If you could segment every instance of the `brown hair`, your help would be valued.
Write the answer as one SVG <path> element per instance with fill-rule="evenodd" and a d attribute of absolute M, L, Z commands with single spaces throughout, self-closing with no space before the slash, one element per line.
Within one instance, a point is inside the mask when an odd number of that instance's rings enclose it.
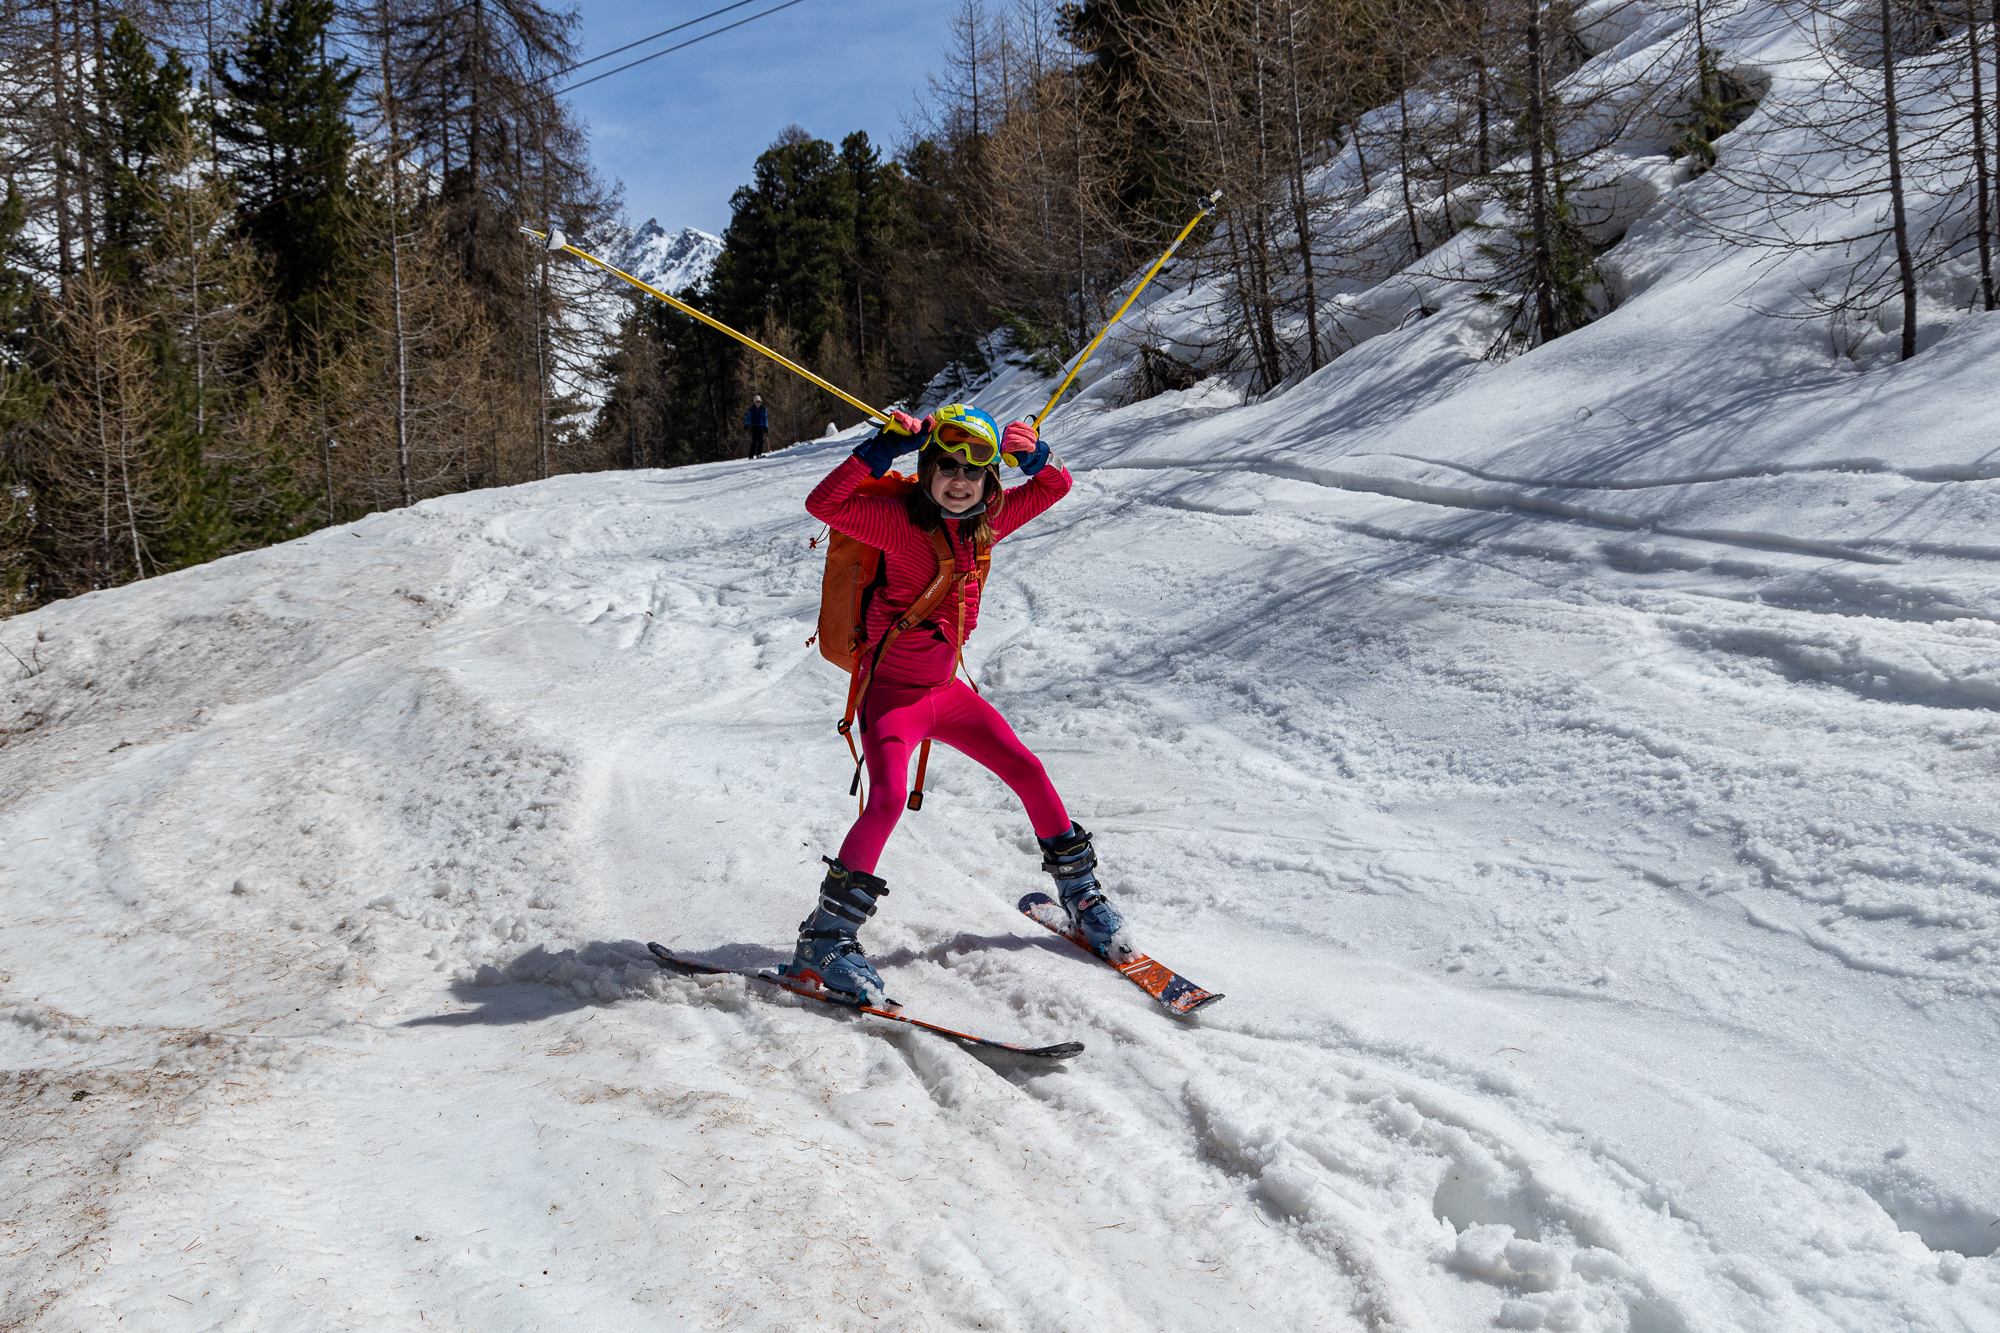
<path fill-rule="evenodd" d="M 916 488 L 905 495 L 904 502 L 909 516 L 919 529 L 926 532 L 936 531 L 941 525 L 943 512 L 933 497 L 932 486 L 942 451 L 927 445 L 920 453 Z M 975 544 L 989 546 L 996 540 L 989 520 L 1002 508 L 1005 498 L 996 462 L 983 469 L 982 498 L 987 508 L 976 518 L 971 536 Z"/>

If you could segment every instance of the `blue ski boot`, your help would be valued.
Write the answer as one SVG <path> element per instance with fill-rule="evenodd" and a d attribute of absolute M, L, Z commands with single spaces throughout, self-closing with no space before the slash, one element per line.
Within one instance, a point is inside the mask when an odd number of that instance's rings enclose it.
<path fill-rule="evenodd" d="M 830 1001 L 858 1006 L 897 1007 L 886 995 L 883 980 L 867 960 L 857 940 L 857 930 L 876 911 L 876 900 L 890 892 L 882 878 L 846 868 L 837 858 L 823 857 L 830 869 L 822 882 L 818 909 L 802 923 L 793 961 L 779 968 L 777 973 L 788 981 L 824 991 Z"/>
<path fill-rule="evenodd" d="M 1127 962 L 1136 955 L 1121 915 L 1109 902 L 1094 876 L 1096 861 L 1089 832 L 1074 821 L 1068 831 L 1050 838 L 1037 839 L 1044 851 L 1042 868 L 1054 877 L 1060 902 L 1072 925 L 1099 955 L 1115 964 Z"/>

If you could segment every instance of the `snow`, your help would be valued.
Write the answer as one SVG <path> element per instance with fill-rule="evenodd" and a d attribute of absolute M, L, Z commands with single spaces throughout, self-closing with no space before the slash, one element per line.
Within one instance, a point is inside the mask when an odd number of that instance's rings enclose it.
<path fill-rule="evenodd" d="M 633 309 L 633 300 L 651 301 L 625 282 L 583 262 L 566 260 L 550 270 L 563 300 L 563 336 L 557 339 L 552 379 L 559 399 L 574 412 L 568 424 L 573 434 L 588 436 L 610 389 L 602 369 L 615 348 L 618 331 Z M 616 222 L 607 224 L 579 241 L 593 254 L 614 256 L 615 267 L 672 295 L 705 285 L 721 252 L 722 239 L 690 227 L 671 234 L 651 218 L 636 231 Z"/>
<path fill-rule="evenodd" d="M 749 987 L 659 973 L 643 941 L 736 966 L 778 961 L 851 814 L 839 674 L 808 647 L 821 575 L 802 498 L 849 446 L 845 436 L 707 468 L 591 475 L 449 498 L 8 620 L 0 776 L 0 1041 L 7 1075 L 1 1320 L 45 1329 L 349 1328 L 1122 1329 L 1991 1330 L 2000 1323 L 2000 1125 L 1989 1096 L 2000 1012 L 2000 613 L 1995 319 L 1947 312 L 1913 362 L 1835 356 L 1823 328 L 1757 313 L 1819 260 L 1709 254 L 1655 209 L 1614 253 L 1632 292 L 1611 316 L 1534 354 L 1492 363 L 1471 309 L 1386 327 L 1305 381 L 1255 400 L 1227 377 L 1126 406 L 1118 342 L 1049 426 L 1077 490 L 1000 550 L 967 665 L 1097 836 L 1106 881 L 1148 951 L 1228 998 L 1183 1022 L 1013 910 L 1042 881 L 1030 830 L 1000 784 L 947 750 L 879 868 L 894 890 L 863 939 L 912 1013 L 1008 1040 L 1087 1044 L 1051 1069 Z M 978 398 L 1003 419 L 1038 409 L 1049 384 L 1013 366 Z M 1169 336 L 1202 296 L 1177 286 L 1149 302 L 1142 331 Z"/>
<path fill-rule="evenodd" d="M 671 234 L 654 218 L 628 234 L 613 235 L 610 248 L 617 252 L 616 267 L 663 291 L 677 295 L 690 288 L 704 288 L 722 251 L 722 238 L 689 226 Z"/>

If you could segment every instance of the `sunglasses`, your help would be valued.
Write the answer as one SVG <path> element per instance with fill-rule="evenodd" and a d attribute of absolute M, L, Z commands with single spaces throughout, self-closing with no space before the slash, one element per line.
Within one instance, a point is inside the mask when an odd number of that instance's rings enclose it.
<path fill-rule="evenodd" d="M 934 428 L 934 438 L 941 447 L 964 453 L 979 467 L 991 466 L 998 458 L 998 448 L 996 444 L 979 434 L 951 422 L 941 422 Z"/>
<path fill-rule="evenodd" d="M 948 478 L 957 477 L 973 478 L 984 474 L 990 465 L 983 465 L 967 462 L 962 463 L 953 458 L 940 458 L 936 464 L 936 473 Z"/>

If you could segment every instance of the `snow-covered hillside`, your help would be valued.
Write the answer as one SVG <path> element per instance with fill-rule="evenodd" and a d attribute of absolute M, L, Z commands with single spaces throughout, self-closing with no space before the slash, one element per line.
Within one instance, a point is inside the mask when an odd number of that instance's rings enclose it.
<path fill-rule="evenodd" d="M 568 327 L 552 376 L 562 395 L 582 410 L 568 425 L 571 430 L 588 434 L 609 390 L 603 367 L 614 351 L 618 330 L 632 312 L 634 301 L 652 300 L 621 280 L 578 261 L 566 261 L 555 270 L 565 303 L 563 318 Z M 625 272 L 673 295 L 705 285 L 723 246 L 720 238 L 690 227 L 670 234 L 655 220 L 650 220 L 636 231 L 615 223 L 584 239 L 583 243 Z"/>
<path fill-rule="evenodd" d="M 847 440 L 706 468 L 588 476 L 447 499 L 0 622 L 0 1007 L 6 1086 L 0 1322 L 44 1329 L 534 1328 L 1742 1331 L 2000 1329 L 2000 1117 L 1989 1094 L 2000 1043 L 2000 449 L 2000 321 L 1941 314 L 1913 362 L 1833 356 L 1824 330 L 1755 313 L 1812 271 L 1706 252 L 1668 221 L 1669 197 L 1613 252 L 1629 292 L 1611 316 L 1528 356 L 1487 362 L 1475 309 L 1393 323 L 1305 381 L 1255 403 L 1222 377 L 1128 406 L 1118 347 L 1050 426 L 1077 490 L 1000 550 L 967 664 L 1071 801 L 1143 946 L 1229 998 L 1183 1023 L 1013 910 L 1042 880 L 1030 831 L 1004 787 L 947 751 L 880 868 L 894 890 L 863 939 L 913 1013 L 1005 1038 L 1087 1043 L 1057 1069 L 979 1057 L 940 1039 L 721 981 L 662 976 L 642 942 L 738 965 L 779 960 L 852 813 L 838 674 L 809 647 L 821 573 L 801 501 Z M 1013 369 L 981 392 L 996 413 L 1033 411 L 1048 384 Z M 1150 304 L 1144 336 L 1168 338 L 1204 295 L 1177 286 Z"/>
<path fill-rule="evenodd" d="M 699 288 L 706 283 L 722 250 L 722 238 L 690 227 L 669 233 L 656 219 L 649 219 L 644 225 L 617 240 L 614 263 L 619 268 L 661 290 L 677 295 L 690 287 Z"/>

